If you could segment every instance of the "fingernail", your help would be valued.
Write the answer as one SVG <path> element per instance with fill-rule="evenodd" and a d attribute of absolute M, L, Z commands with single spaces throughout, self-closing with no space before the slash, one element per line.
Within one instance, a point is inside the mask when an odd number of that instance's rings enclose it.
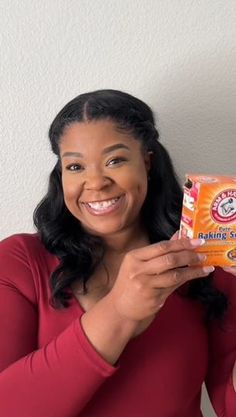
<path fill-rule="evenodd" d="M 210 273 L 214 271 L 215 269 L 215 267 L 213 266 L 206 266 L 204 267 L 203 268 L 203 272 L 206 273 Z"/>
<path fill-rule="evenodd" d="M 190 242 L 193 247 L 201 246 L 201 245 L 205 244 L 206 240 L 205 242 L 205 239 L 191 239 Z"/>
<path fill-rule="evenodd" d="M 175 232 L 170 239 L 171 240 L 177 240 L 179 237 L 179 230 Z"/>
<path fill-rule="evenodd" d="M 199 253 L 197 256 L 200 261 L 203 261 L 207 259 L 207 255 Z"/>

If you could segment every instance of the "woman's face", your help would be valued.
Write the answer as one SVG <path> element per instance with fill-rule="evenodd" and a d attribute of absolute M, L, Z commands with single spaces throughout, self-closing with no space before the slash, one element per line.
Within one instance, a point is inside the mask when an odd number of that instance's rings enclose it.
<path fill-rule="evenodd" d="M 67 127 L 62 136 L 60 146 L 60 154 L 62 166 L 62 183 L 65 203 L 68 209 L 81 223 L 84 228 L 91 233 L 104 237 L 122 231 L 127 228 L 136 227 L 139 223 L 139 214 L 147 193 L 147 175 L 150 164 L 150 156 L 142 150 L 140 142 L 124 132 L 119 132 L 112 121 L 76 122 Z"/>

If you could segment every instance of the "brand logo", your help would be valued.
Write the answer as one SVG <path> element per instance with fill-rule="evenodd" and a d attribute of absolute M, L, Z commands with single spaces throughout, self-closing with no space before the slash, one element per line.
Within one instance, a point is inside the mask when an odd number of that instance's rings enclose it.
<path fill-rule="evenodd" d="M 229 252 L 228 253 L 227 255 L 229 259 L 235 262 L 236 262 L 236 248 L 234 249 Z"/>
<path fill-rule="evenodd" d="M 211 215 L 214 220 L 215 221 L 219 223 L 231 223 L 236 221 L 236 189 L 229 189 L 223 191 L 217 195 L 213 202 L 211 206 Z"/>

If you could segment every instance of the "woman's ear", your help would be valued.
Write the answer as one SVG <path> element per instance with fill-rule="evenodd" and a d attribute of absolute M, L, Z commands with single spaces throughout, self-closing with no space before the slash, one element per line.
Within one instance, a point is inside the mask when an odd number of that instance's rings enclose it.
<path fill-rule="evenodd" d="M 144 158 L 145 165 L 147 173 L 148 174 L 151 168 L 152 162 L 151 164 L 152 160 L 152 156 L 153 152 L 151 151 L 145 151 Z"/>

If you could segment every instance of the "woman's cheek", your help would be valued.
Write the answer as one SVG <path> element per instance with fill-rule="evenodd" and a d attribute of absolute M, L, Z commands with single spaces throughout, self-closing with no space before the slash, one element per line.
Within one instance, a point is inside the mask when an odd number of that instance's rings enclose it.
<path fill-rule="evenodd" d="M 79 186 L 77 185 L 79 184 L 74 184 L 70 182 L 64 181 L 62 184 L 63 188 L 63 192 L 65 204 L 67 205 L 67 207 L 72 205 L 77 206 L 77 203 L 79 199 L 81 191 Z"/>

